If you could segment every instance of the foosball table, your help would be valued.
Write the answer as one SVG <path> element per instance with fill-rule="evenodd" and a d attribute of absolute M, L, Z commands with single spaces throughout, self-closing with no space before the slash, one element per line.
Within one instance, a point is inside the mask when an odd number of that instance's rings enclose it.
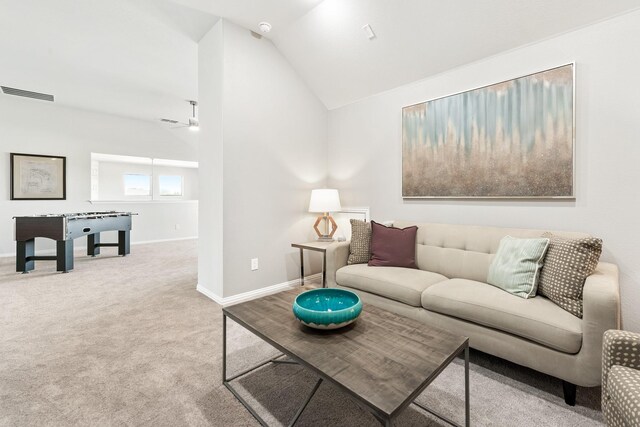
<path fill-rule="evenodd" d="M 34 269 L 36 260 L 57 261 L 57 270 L 66 273 L 74 268 L 73 250 L 74 239 L 87 235 L 87 254 L 94 257 L 100 253 L 100 247 L 118 247 L 118 255 L 125 256 L 130 253 L 130 243 L 131 217 L 136 213 L 109 211 L 107 212 L 97 212 L 25 216 L 15 216 L 16 263 L 16 271 L 26 273 Z M 35 256 L 35 241 L 36 237 L 48 238 L 56 241 L 56 256 Z M 101 243 L 100 233 L 106 231 L 118 231 L 118 243 Z"/>

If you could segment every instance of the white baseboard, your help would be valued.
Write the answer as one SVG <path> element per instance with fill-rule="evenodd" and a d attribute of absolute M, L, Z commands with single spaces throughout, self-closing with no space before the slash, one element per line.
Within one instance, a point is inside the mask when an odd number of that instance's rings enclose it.
<path fill-rule="evenodd" d="M 155 240 L 139 241 L 131 242 L 131 245 L 149 244 L 156 243 L 168 242 L 177 241 L 198 239 L 198 236 L 190 236 L 186 237 L 175 238 L 165 239 L 159 239 Z M 38 252 L 39 255 L 55 255 L 56 251 L 55 249 L 48 249 L 39 251 Z M 15 253 L 13 252 L 11 253 L 6 253 L 0 254 L 0 258 L 11 257 L 15 257 Z M 74 246 L 74 251 L 81 251 L 86 250 L 86 245 L 82 246 Z"/>
<path fill-rule="evenodd" d="M 173 238 L 165 239 L 161 239 L 142 241 L 131 242 L 131 245 L 147 244 L 156 243 L 169 242 L 176 241 L 191 240 L 198 239 L 198 236 L 190 236 L 186 237 Z"/>
<path fill-rule="evenodd" d="M 251 291 L 224 298 L 217 295 L 209 290 L 198 284 L 196 288 L 199 292 L 206 296 L 218 304 L 224 307 L 251 300 L 279 292 L 288 289 L 300 286 L 300 279 L 296 279 L 290 281 L 281 283 Z M 321 272 L 316 274 L 305 277 L 305 281 L 309 281 L 318 279 L 321 280 L 322 276 Z"/>
<path fill-rule="evenodd" d="M 196 287 L 196 290 L 215 302 L 220 305 L 224 305 L 224 299 L 211 291 L 205 288 L 198 283 Z"/>

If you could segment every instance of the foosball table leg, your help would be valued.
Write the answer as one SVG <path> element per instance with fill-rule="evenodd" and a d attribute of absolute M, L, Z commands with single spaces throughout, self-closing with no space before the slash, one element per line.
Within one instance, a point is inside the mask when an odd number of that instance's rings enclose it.
<path fill-rule="evenodd" d="M 24 241 L 16 241 L 16 271 L 25 274 L 34 269 L 35 265 L 35 261 L 31 258 L 35 255 L 35 239 L 32 239 Z"/>
<path fill-rule="evenodd" d="M 87 255 L 94 257 L 100 254 L 100 233 L 95 233 L 93 234 L 88 234 L 87 237 Z"/>
<path fill-rule="evenodd" d="M 56 242 L 57 248 L 57 260 L 57 271 L 62 271 L 60 272 L 66 273 L 74 268 L 73 249 L 73 238 L 68 240 L 60 240 Z"/>
<path fill-rule="evenodd" d="M 130 252 L 130 231 L 126 230 L 119 230 L 118 233 L 118 254 L 122 256 L 127 256 Z"/>

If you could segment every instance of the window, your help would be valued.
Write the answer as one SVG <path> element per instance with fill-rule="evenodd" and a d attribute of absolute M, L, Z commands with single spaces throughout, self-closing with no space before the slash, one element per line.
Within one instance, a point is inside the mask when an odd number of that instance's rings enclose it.
<path fill-rule="evenodd" d="M 91 153 L 91 201 L 124 201 L 169 202 L 190 201 L 198 199 L 198 163 L 191 161 L 149 158 L 109 154 Z"/>
<path fill-rule="evenodd" d="M 183 196 L 183 177 L 179 175 L 159 175 L 159 196 Z"/>
<path fill-rule="evenodd" d="M 142 174 L 124 174 L 124 196 L 151 196 L 151 176 Z"/>

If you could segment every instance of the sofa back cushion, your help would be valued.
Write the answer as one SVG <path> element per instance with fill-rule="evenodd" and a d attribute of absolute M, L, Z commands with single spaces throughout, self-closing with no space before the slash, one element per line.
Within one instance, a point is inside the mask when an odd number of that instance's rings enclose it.
<path fill-rule="evenodd" d="M 541 237 L 543 233 L 551 231 L 555 235 L 570 238 L 578 238 L 591 237 L 587 234 L 576 232 L 567 232 L 538 229 L 522 229 L 481 226 L 393 221 L 394 227 L 404 228 L 413 225 L 418 226 L 416 241 L 416 263 L 419 269 L 434 272 L 450 278 L 461 278 L 483 282 L 487 281 L 489 266 L 498 249 L 501 239 L 507 235 L 520 238 L 530 238 Z"/>

